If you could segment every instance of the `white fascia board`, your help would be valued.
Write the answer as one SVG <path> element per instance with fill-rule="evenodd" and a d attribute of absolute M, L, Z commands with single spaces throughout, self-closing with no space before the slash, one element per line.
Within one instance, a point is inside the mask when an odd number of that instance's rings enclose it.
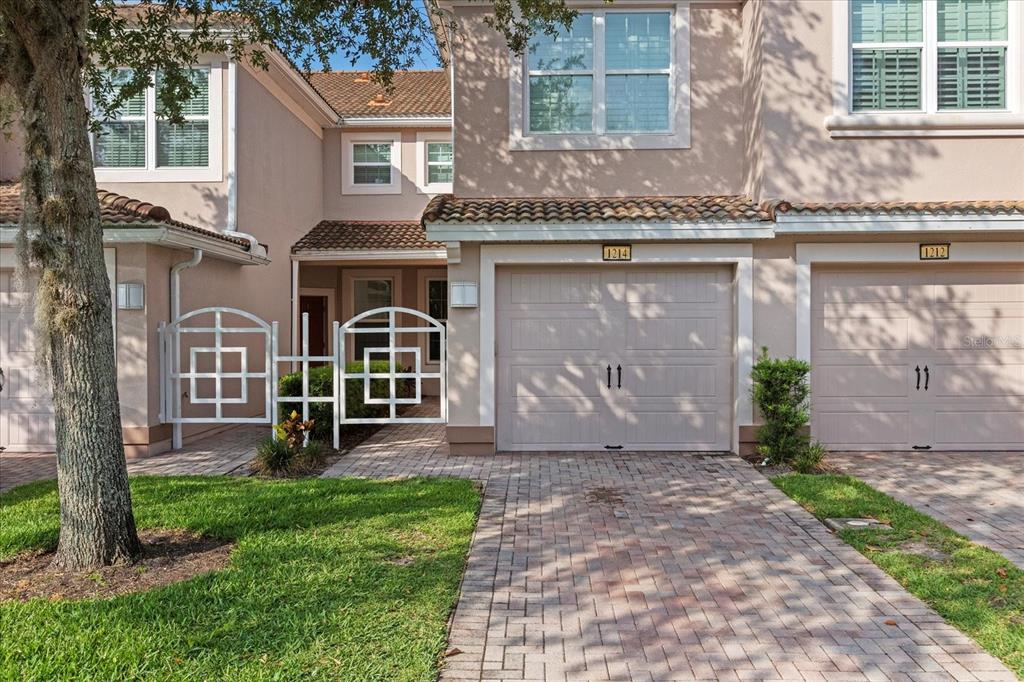
<path fill-rule="evenodd" d="M 469 223 L 447 224 L 426 223 L 426 232 L 428 240 L 443 242 L 524 242 L 607 241 L 655 241 L 688 239 L 693 240 L 732 240 L 771 239 L 775 233 L 774 225 L 769 223 L 731 222 L 702 223 L 547 223 L 487 224 Z"/>
<path fill-rule="evenodd" d="M 214 258 L 247 265 L 252 264 L 264 265 L 272 262 L 261 246 L 258 253 L 252 253 L 239 246 L 234 246 L 214 237 L 209 237 L 166 226 L 155 225 L 129 228 L 104 227 L 103 232 L 103 244 L 124 244 L 143 243 L 183 249 L 201 249 L 207 255 Z M 12 245 L 16 243 L 18 227 L 10 225 L 0 226 L 0 245 Z"/>
<path fill-rule="evenodd" d="M 918 215 L 893 216 L 889 215 L 800 215 L 788 216 L 784 213 L 776 215 L 775 234 L 810 234 L 829 233 L 876 234 L 912 232 L 1000 232 L 1024 230 L 1024 215 L 978 215 L 960 214 L 952 216 Z"/>
<path fill-rule="evenodd" d="M 296 69 L 294 65 L 278 51 L 273 49 L 265 51 L 269 61 L 281 70 L 297 89 L 305 95 L 307 101 L 330 123 L 336 123 L 339 119 L 339 115 L 334 109 Z"/>
<path fill-rule="evenodd" d="M 294 261 L 353 261 L 406 260 L 424 260 L 428 259 L 447 260 L 447 249 L 394 249 L 390 250 L 372 249 L 348 249 L 346 250 L 331 250 L 301 251 L 293 253 L 290 258 Z"/>
<path fill-rule="evenodd" d="M 385 127 L 446 128 L 452 128 L 453 120 L 451 116 L 434 117 L 424 116 L 422 117 L 342 117 L 340 127 Z"/>

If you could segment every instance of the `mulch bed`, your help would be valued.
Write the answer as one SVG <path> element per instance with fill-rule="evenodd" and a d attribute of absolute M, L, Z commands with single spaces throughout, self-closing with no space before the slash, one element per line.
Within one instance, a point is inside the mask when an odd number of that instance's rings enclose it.
<path fill-rule="evenodd" d="M 144 555 L 138 562 L 80 572 L 67 572 L 55 569 L 50 566 L 55 552 L 40 550 L 21 554 L 0 564 L 0 601 L 27 601 L 34 598 L 43 598 L 52 601 L 104 598 L 144 591 L 190 579 L 196 576 L 220 570 L 227 566 L 233 543 L 181 530 L 156 529 L 139 531 L 139 535 L 144 547 Z"/>

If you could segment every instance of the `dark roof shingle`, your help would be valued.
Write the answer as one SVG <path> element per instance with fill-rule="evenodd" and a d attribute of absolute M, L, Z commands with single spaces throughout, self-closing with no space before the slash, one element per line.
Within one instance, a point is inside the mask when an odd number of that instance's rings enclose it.
<path fill-rule="evenodd" d="M 392 118 L 419 117 L 440 117 L 449 116 L 451 112 L 449 78 L 443 70 L 427 71 L 401 71 L 394 74 L 393 91 L 387 94 L 379 84 L 368 80 L 366 71 L 346 71 L 316 72 L 308 74 L 308 80 L 341 117 L 369 117 Z"/>
<path fill-rule="evenodd" d="M 783 201 L 776 204 L 776 212 L 783 214 L 806 215 L 946 215 L 964 214 L 981 215 L 1014 214 L 1024 213 L 1024 201 L 985 201 L 963 200 L 961 201 L 929 202 L 851 202 L 829 203 L 792 203 Z"/>
<path fill-rule="evenodd" d="M 769 208 L 740 195 L 711 196 L 578 198 L 456 198 L 451 195 L 438 195 L 431 200 L 424 211 L 422 218 L 424 223 L 567 223 L 590 222 L 763 222 L 772 220 Z"/>
<path fill-rule="evenodd" d="M 166 208 L 98 188 L 97 192 L 101 213 L 101 221 L 104 227 L 136 227 L 169 226 L 221 240 L 242 247 L 249 247 L 248 240 L 181 222 L 173 219 Z M 20 183 L 2 183 L 0 187 L 0 224 L 19 224 L 22 213 L 22 205 L 20 193 Z"/>
<path fill-rule="evenodd" d="M 427 240 L 423 226 L 420 222 L 400 221 L 334 221 L 326 220 L 319 223 L 293 245 L 292 253 L 319 251 L 372 250 L 439 249 L 444 248 L 444 244 Z"/>

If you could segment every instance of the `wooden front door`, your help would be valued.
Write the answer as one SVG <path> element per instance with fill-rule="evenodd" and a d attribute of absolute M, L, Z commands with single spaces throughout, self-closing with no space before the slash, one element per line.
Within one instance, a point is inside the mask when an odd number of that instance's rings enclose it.
<path fill-rule="evenodd" d="M 327 296 L 303 295 L 300 298 L 300 319 L 302 313 L 309 313 L 309 354 L 323 356 L 329 353 L 327 309 Z"/>

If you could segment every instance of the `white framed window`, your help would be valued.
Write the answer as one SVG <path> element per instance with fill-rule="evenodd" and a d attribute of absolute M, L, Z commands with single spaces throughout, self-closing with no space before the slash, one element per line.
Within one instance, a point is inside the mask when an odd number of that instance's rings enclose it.
<path fill-rule="evenodd" d="M 447 326 L 448 296 L 448 282 L 446 278 L 426 278 L 426 306 L 427 314 Z M 440 362 L 440 355 L 441 347 L 439 334 L 428 334 L 428 361 L 434 363 Z"/>
<path fill-rule="evenodd" d="M 162 116 L 158 93 L 161 83 L 161 74 L 154 74 L 152 86 L 128 101 L 111 118 L 100 122 L 98 131 L 92 134 L 93 157 L 97 181 L 105 182 L 222 181 L 222 94 L 220 65 L 198 65 L 189 72 L 199 92 L 183 106 L 184 123 L 172 124 Z M 115 76 L 115 81 L 127 79 L 131 74 L 131 70 L 121 69 Z"/>
<path fill-rule="evenodd" d="M 1024 135 L 1024 117 L 1021 105 L 1022 48 L 1022 3 L 1017 0 L 842 0 L 833 5 L 833 65 L 835 85 L 834 113 L 825 121 L 834 136 L 889 135 Z"/>
<path fill-rule="evenodd" d="M 401 193 L 402 181 L 401 149 L 401 132 L 385 132 L 383 133 L 346 133 L 342 135 L 343 179 L 343 194 L 394 194 Z"/>
<path fill-rule="evenodd" d="M 450 131 L 417 132 L 417 188 L 420 193 L 431 194 L 452 193 L 453 189 L 454 167 L 454 153 L 452 135 Z"/>
<path fill-rule="evenodd" d="M 582 8 L 571 26 L 560 30 L 556 35 L 536 34 L 522 59 L 513 58 L 510 76 L 510 145 L 512 149 L 584 149 L 685 148 L 690 144 L 689 41 L 689 3 L 671 4 L 646 4 L 635 8 Z"/>

